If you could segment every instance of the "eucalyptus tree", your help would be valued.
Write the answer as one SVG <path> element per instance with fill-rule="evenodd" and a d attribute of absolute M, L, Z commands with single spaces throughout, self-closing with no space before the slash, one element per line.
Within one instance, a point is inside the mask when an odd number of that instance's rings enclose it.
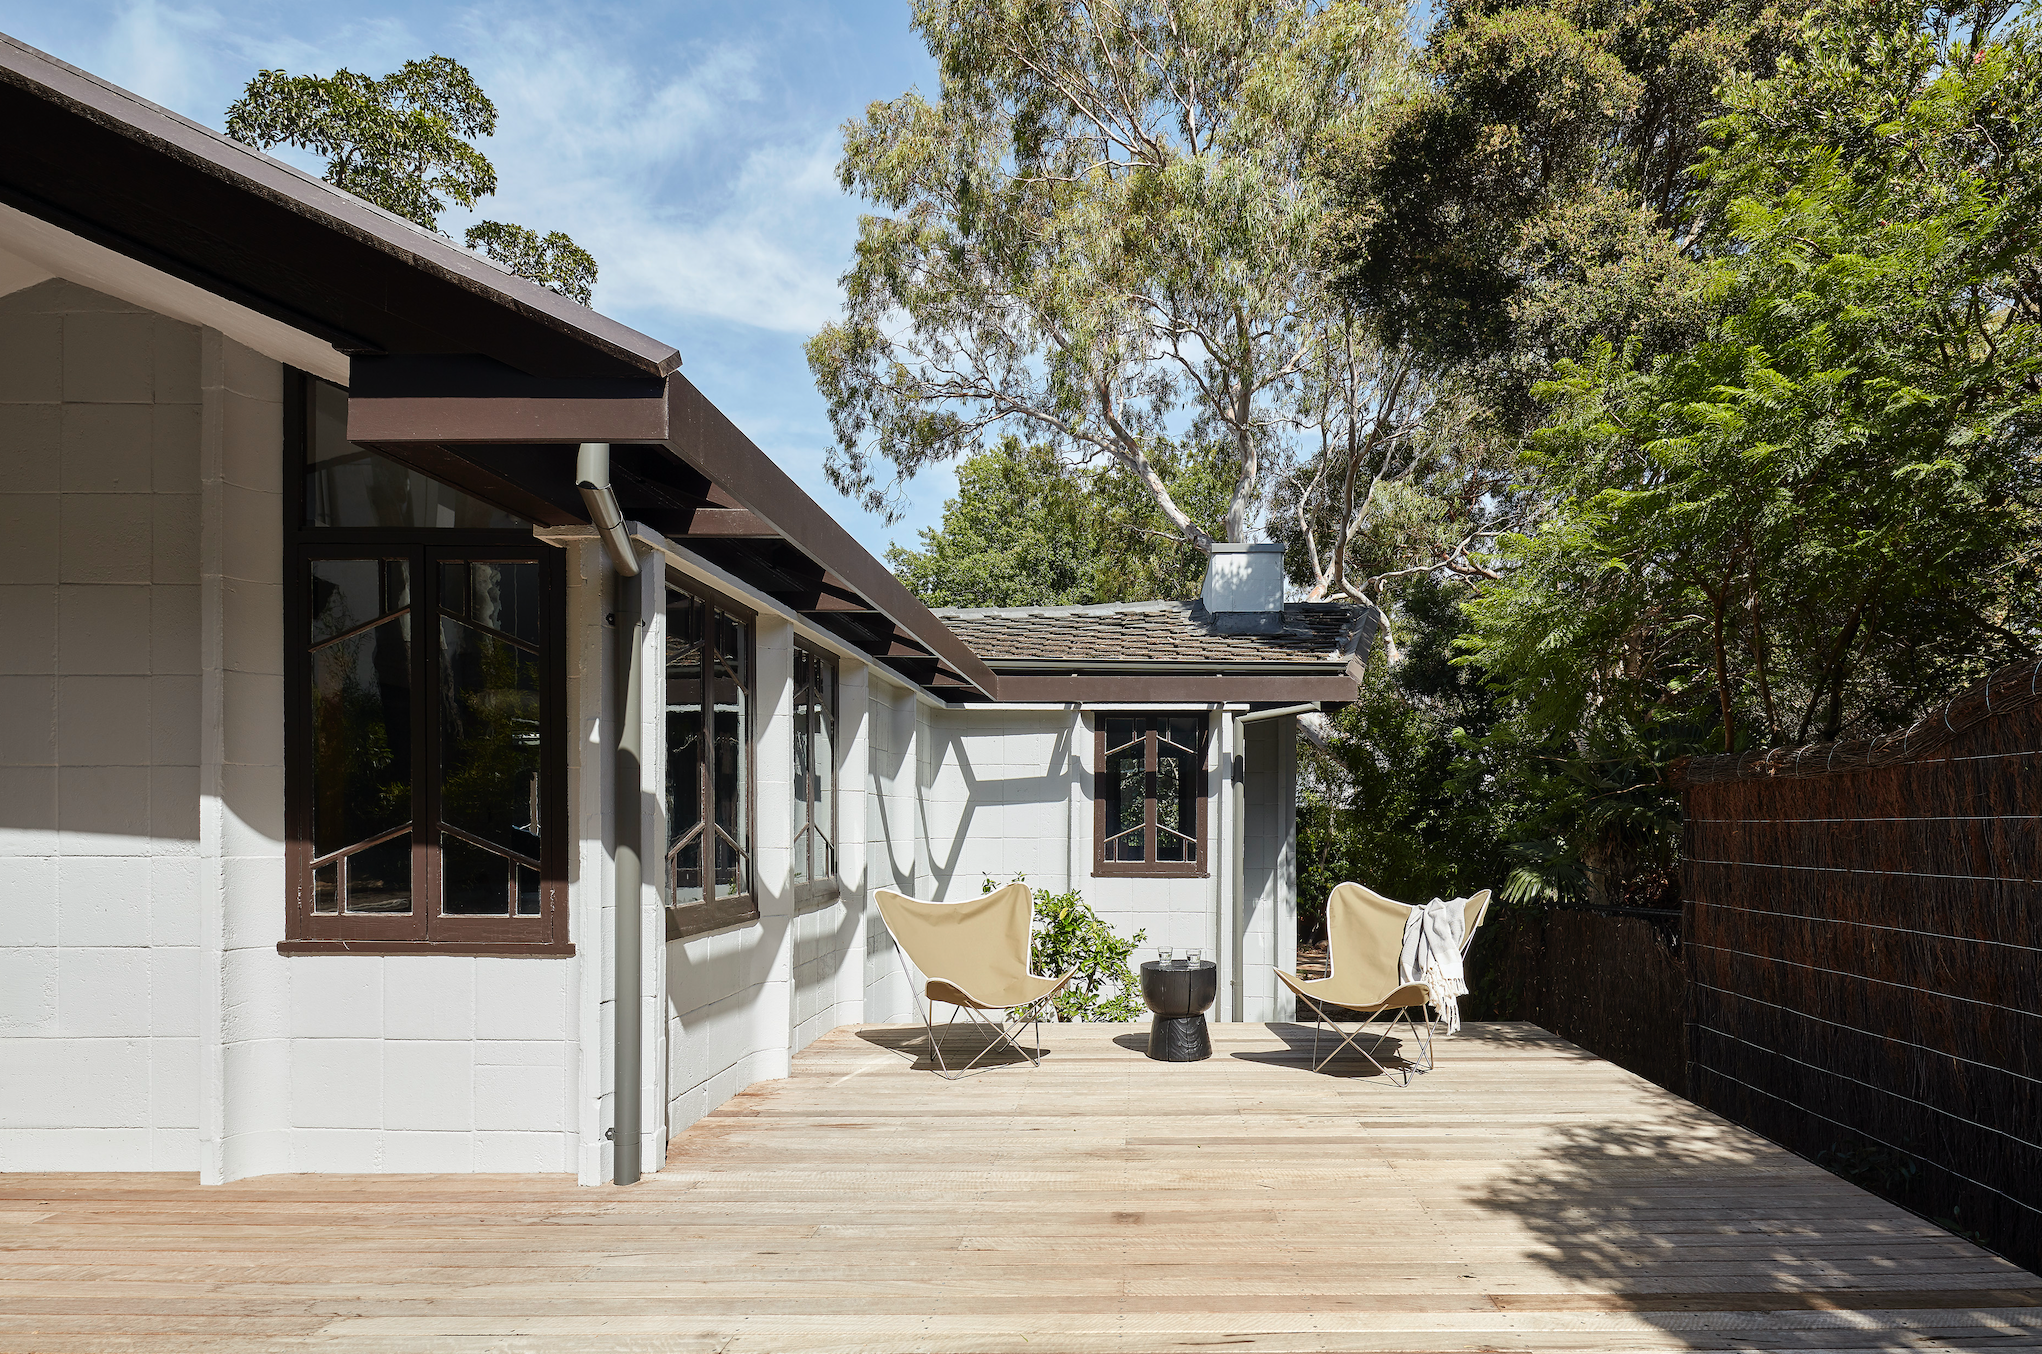
<path fill-rule="evenodd" d="M 1266 500 L 1270 470 L 1313 454 L 1315 379 L 1340 331 L 1321 265 L 1326 191 L 1311 165 L 1326 136 L 1369 117 L 1407 72 L 1403 6 L 1382 0 L 915 0 L 912 23 L 940 64 L 941 94 L 934 102 L 915 92 L 873 105 L 845 130 L 841 181 L 881 209 L 862 220 L 855 262 L 843 278 L 844 316 L 810 339 L 806 352 L 836 433 L 827 471 L 837 488 L 887 512 L 897 483 L 928 464 L 981 450 L 988 438 L 1010 433 L 1047 449 L 1059 466 L 1109 467 L 1142 485 L 1170 530 L 1201 550 L 1250 538 Z M 1222 449 L 1232 485 L 1222 523 L 1210 528 L 1178 500 L 1161 464 L 1192 445 Z"/>
<path fill-rule="evenodd" d="M 378 78 L 341 68 L 331 76 L 291 75 L 282 70 L 261 70 L 227 112 L 226 134 L 261 151 L 287 144 L 326 157 L 325 181 L 433 232 L 449 202 L 470 210 L 498 188 L 495 167 L 472 141 L 495 133 L 497 110 L 469 71 L 455 60 L 438 55 L 409 61 L 393 73 Z M 515 224 L 485 220 L 467 229 L 464 242 L 511 271 L 587 305 L 599 271 L 595 259 L 563 232 L 538 233 Z"/>

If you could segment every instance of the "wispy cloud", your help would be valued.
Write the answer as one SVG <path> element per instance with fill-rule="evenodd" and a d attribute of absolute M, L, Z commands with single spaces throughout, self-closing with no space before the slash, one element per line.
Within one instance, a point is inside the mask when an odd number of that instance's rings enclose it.
<path fill-rule="evenodd" d="M 373 70 L 381 63 L 398 64 L 418 43 L 401 19 L 386 17 L 352 18 L 338 25 L 317 44 L 265 25 L 248 23 L 209 4 L 179 5 L 160 0 L 125 0 L 98 34 L 95 54 L 85 62 L 94 73 L 187 116 L 217 126 L 245 82 L 259 68 L 284 68 L 296 73 L 328 73 L 345 64 Z"/>
<path fill-rule="evenodd" d="M 711 317 L 785 333 L 811 333 L 837 311 L 837 282 L 855 232 L 855 206 L 844 199 L 834 180 L 836 129 L 786 117 L 766 97 L 771 82 L 757 44 L 734 42 L 677 47 L 669 59 L 626 64 L 575 29 L 547 16 L 507 19 L 499 9 L 468 15 L 470 65 L 499 106 L 499 127 L 486 149 L 499 169 L 500 194 L 481 205 L 480 217 L 513 219 L 538 229 L 563 228 L 596 255 L 602 267 L 597 304 Z"/>
<path fill-rule="evenodd" d="M 850 261 L 860 206 L 837 189 L 838 125 L 876 97 L 889 97 L 933 75 L 899 0 L 757 0 L 741 7 L 709 0 L 494 0 L 351 0 L 343 7 L 245 0 L 0 0 L 0 29 L 215 128 L 256 70 L 384 72 L 436 51 L 467 63 L 500 108 L 498 133 L 484 148 L 499 167 L 501 188 L 478 215 L 572 234 L 601 261 L 597 307 L 682 349 L 690 376 L 808 489 L 877 548 L 934 519 L 954 480 L 946 466 L 924 473 L 909 487 L 910 517 L 891 529 L 828 490 L 820 471 L 830 428 L 801 356 L 800 341 L 839 311 L 837 277 Z M 318 158 L 283 148 L 273 153 L 317 174 Z M 449 211 L 441 225 L 457 238 L 471 218 Z"/>

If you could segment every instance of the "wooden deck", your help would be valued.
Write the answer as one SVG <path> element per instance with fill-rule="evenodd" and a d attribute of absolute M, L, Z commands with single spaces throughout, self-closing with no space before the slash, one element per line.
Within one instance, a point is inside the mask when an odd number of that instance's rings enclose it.
<path fill-rule="evenodd" d="M 1045 1027 L 1046 1061 L 946 1084 L 911 1065 L 921 1033 L 840 1029 L 798 1057 L 793 1078 L 742 1095 L 676 1141 L 666 1170 L 630 1190 L 578 1188 L 562 1177 L 272 1177 L 202 1190 L 187 1176 L 0 1176 L 0 1351 L 699 1351 L 1154 1351 L 1227 1347 L 1259 1350 L 2042 1349 L 2042 1281 L 1530 1026 L 1471 1027 L 1408 1092 L 1375 1077 L 1312 1074 L 1299 1027 L 1219 1026 L 1212 1061 L 1168 1066 L 1143 1059 L 1138 1026 Z"/>

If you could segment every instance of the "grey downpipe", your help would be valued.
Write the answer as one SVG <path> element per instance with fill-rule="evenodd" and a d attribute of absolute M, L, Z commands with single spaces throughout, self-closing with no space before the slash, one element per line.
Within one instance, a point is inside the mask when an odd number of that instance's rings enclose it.
<path fill-rule="evenodd" d="M 1243 725 L 1280 717 L 1320 712 L 1322 703 L 1316 701 L 1259 711 L 1233 717 L 1237 725 Z"/>
<path fill-rule="evenodd" d="M 594 525 L 617 572 L 627 577 L 638 575 L 639 566 L 610 482 L 610 443 L 584 443 L 579 446 L 576 475 L 576 484 Z"/>
<path fill-rule="evenodd" d="M 613 1180 L 619 1186 L 637 1183 L 642 1173 L 642 993 L 641 898 L 643 874 L 641 851 L 643 628 L 638 585 L 630 581 L 641 572 L 609 480 L 609 443 L 583 443 L 578 450 L 576 485 L 617 573 L 615 617 L 618 727 L 615 746 L 613 795 L 614 955 Z"/>

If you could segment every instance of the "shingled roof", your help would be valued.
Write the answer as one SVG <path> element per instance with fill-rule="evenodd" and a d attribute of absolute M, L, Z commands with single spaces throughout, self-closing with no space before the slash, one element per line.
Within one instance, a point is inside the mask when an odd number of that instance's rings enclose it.
<path fill-rule="evenodd" d="M 1342 668 L 1348 659 L 1344 646 L 1352 610 L 1339 603 L 1289 603 L 1284 606 L 1282 631 L 1268 635 L 1220 633 L 1201 602 L 1157 601 L 1070 607 L 938 609 L 935 614 L 995 671 L 1203 670 L 1224 671 L 1312 666 Z"/>

